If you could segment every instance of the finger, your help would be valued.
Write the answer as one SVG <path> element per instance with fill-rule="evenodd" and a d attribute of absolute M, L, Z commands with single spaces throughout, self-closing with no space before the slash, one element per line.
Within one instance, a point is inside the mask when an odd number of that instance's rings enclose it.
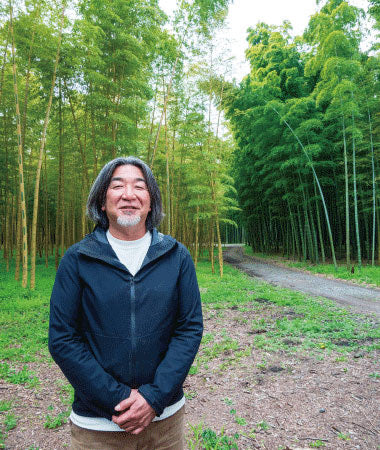
<path fill-rule="evenodd" d="M 129 411 L 125 413 L 124 413 L 119 416 L 112 416 L 115 417 L 115 420 L 112 420 L 121 427 L 128 424 L 131 425 L 134 421 L 133 422 L 133 418 L 130 417 Z"/>
<path fill-rule="evenodd" d="M 117 411 L 122 411 L 128 409 L 133 404 L 135 400 L 129 397 L 130 398 L 125 399 L 122 401 L 117 405 L 116 405 L 114 409 Z"/>
<path fill-rule="evenodd" d="M 118 424 L 118 421 L 120 416 L 117 416 L 113 415 L 112 417 L 112 421 L 117 424 Z"/>
<path fill-rule="evenodd" d="M 120 426 L 120 428 L 121 428 L 125 431 L 132 434 L 138 429 L 143 428 L 140 424 L 133 423 L 135 424 L 127 423 L 126 423 Z"/>

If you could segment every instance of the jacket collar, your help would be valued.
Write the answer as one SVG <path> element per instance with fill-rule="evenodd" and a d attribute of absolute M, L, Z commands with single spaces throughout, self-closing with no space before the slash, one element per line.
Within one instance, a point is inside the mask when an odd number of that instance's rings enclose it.
<path fill-rule="evenodd" d="M 116 266 L 125 270 L 125 266 L 120 262 L 108 241 L 105 230 L 97 225 L 93 232 L 85 236 L 85 237 L 79 244 L 78 252 L 92 258 L 104 261 L 112 265 Z M 152 241 L 144 260 L 141 268 L 166 253 L 176 245 L 176 240 L 168 235 L 164 235 L 155 228 L 152 231 Z"/>

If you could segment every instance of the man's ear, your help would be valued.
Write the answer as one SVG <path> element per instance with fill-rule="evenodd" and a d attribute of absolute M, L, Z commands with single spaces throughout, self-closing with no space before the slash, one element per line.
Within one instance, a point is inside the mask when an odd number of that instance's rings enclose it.
<path fill-rule="evenodd" d="M 105 211 L 105 206 L 104 204 L 101 208 L 102 211 Z"/>

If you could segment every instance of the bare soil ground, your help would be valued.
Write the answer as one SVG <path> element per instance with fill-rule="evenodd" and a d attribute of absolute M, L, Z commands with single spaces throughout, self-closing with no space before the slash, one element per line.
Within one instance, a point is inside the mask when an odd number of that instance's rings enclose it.
<path fill-rule="evenodd" d="M 226 435 L 231 436 L 238 432 L 237 444 L 239 449 L 296 450 L 321 447 L 336 450 L 345 449 L 380 450 L 380 351 L 369 353 L 363 351 L 344 354 L 337 352 L 308 352 L 302 349 L 302 342 L 287 339 L 288 351 L 268 352 L 253 347 L 253 340 L 258 333 L 265 333 L 265 329 L 252 331 L 251 322 L 264 317 L 275 318 L 286 314 L 291 320 L 295 313 L 289 308 L 280 307 L 264 299 L 252 298 L 252 302 L 241 307 L 235 306 L 219 310 L 207 305 L 204 309 L 205 335 L 210 337 L 210 341 L 205 340 L 200 351 L 199 358 L 202 362 L 185 383 L 187 433 L 192 436 L 191 426 L 202 424 L 203 429 L 209 428 L 220 434 L 223 428 Z M 13 401 L 12 411 L 18 418 L 17 426 L 6 434 L 6 450 L 57 450 L 67 448 L 70 440 L 68 423 L 51 430 L 44 428 L 47 414 L 54 416 L 68 408 L 63 404 L 65 380 L 58 367 L 52 363 L 40 362 L 27 365 L 41 379 L 41 384 L 31 389 L 21 385 L 7 383 L 0 379 L 0 399 Z M 215 350 L 215 343 L 222 344 Z M 342 347 L 348 344 L 342 341 Z"/>
<path fill-rule="evenodd" d="M 261 309 L 249 304 L 243 309 L 238 308 L 219 310 L 205 308 L 205 334 L 213 333 L 213 344 L 224 341 L 237 342 L 237 348 L 223 350 L 218 354 L 210 355 L 205 344 L 199 356 L 207 358 L 207 364 L 201 365 L 197 373 L 188 376 L 184 387 L 188 397 L 186 418 L 189 436 L 191 435 L 190 425 L 203 423 L 203 427 L 219 432 L 223 429 L 228 436 L 239 432 L 238 449 L 306 449 L 319 440 L 328 449 L 353 449 L 372 450 L 380 448 L 380 379 L 371 375 L 379 372 L 380 353 L 355 353 L 342 358 L 342 354 L 312 355 L 299 351 L 292 353 L 268 353 L 256 349 L 241 356 L 242 350 L 251 348 L 254 335 L 248 325 L 250 319 L 283 314 L 283 308 L 279 309 L 276 305 L 263 303 Z M 15 450 L 31 449 L 54 450 L 67 448 L 69 441 L 69 429 L 67 424 L 52 430 L 44 428 L 46 414 L 55 415 L 66 408 L 62 405 L 62 386 L 65 382 L 63 376 L 55 365 L 33 363 L 29 366 L 43 382 L 33 389 L 0 381 L 1 399 L 12 400 L 16 406 L 12 410 L 18 418 L 18 426 L 8 433 L 5 448 Z M 288 345 L 296 350 L 300 343 L 289 341 Z M 48 411 L 51 404 L 55 410 Z"/>

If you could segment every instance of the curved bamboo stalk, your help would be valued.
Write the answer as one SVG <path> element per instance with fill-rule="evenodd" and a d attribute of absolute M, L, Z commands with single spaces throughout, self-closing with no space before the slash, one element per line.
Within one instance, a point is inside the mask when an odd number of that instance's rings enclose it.
<path fill-rule="evenodd" d="M 286 120 L 282 119 L 300 145 L 302 150 L 304 153 L 309 163 L 312 170 L 313 175 L 317 184 L 323 205 L 327 224 L 330 244 L 333 261 L 336 271 L 338 268 L 336 260 L 333 240 L 330 222 L 326 204 L 322 189 L 312 161 L 302 143 L 292 128 Z M 276 112 L 281 119 L 280 113 L 271 105 L 269 105 L 272 110 Z"/>

